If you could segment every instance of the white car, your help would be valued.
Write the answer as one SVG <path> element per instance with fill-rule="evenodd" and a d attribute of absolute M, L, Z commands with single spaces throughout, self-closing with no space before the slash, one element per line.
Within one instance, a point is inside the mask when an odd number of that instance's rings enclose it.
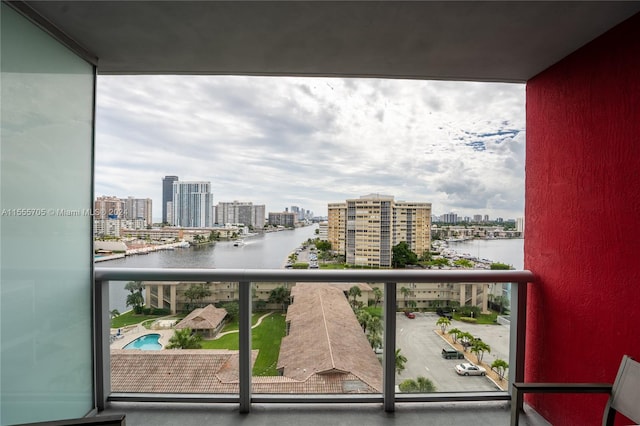
<path fill-rule="evenodd" d="M 458 375 L 467 376 L 473 375 L 486 376 L 486 369 L 482 367 L 477 366 L 470 363 L 463 363 L 455 366 L 455 370 Z"/>

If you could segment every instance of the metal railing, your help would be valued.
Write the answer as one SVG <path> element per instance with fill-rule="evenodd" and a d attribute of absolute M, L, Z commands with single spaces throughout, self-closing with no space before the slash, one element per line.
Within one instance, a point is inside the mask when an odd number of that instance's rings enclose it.
<path fill-rule="evenodd" d="M 96 377 L 96 396 L 98 409 L 103 409 L 107 401 L 164 402 L 238 402 L 240 412 L 249 412 L 252 403 L 271 402 L 382 402 L 385 411 L 394 411 L 395 402 L 510 400 L 509 392 L 460 392 L 395 395 L 396 305 L 396 283 L 512 283 L 510 307 L 511 311 L 509 369 L 509 390 L 513 381 L 522 381 L 524 377 L 526 306 L 526 284 L 535 282 L 535 274 L 525 270 L 314 270 L 165 269 L 115 268 L 95 267 L 95 298 L 94 317 Z M 252 395 L 251 384 L 251 286 L 252 282 L 335 282 L 367 282 L 384 283 L 384 305 L 383 394 L 299 395 Z M 239 282 L 239 395 L 166 394 L 115 394 L 111 392 L 110 379 L 110 361 L 109 281 L 170 281 Z"/>

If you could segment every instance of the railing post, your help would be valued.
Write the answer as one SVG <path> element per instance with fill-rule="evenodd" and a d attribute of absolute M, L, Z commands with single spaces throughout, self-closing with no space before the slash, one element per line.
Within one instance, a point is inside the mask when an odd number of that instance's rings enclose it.
<path fill-rule="evenodd" d="M 527 296 L 527 282 L 519 282 L 517 283 L 512 283 L 510 306 L 511 306 L 511 320 L 516 322 L 510 326 L 509 386 L 508 392 L 512 395 L 513 389 L 512 383 L 524 381 L 525 358 L 526 348 L 526 318 Z M 516 405 L 515 410 L 522 410 L 523 399 L 521 395 L 514 395 L 518 398 L 512 398 L 512 404 Z"/>
<path fill-rule="evenodd" d="M 95 394 L 95 400 L 97 411 L 103 411 L 106 405 L 107 399 L 111 391 L 110 358 L 110 339 L 109 302 L 109 281 L 94 281 L 94 304 L 93 308 L 94 326 L 94 360 L 95 366 L 94 370 Z"/>
<path fill-rule="evenodd" d="M 239 286 L 239 409 L 240 413 L 249 413 L 251 405 L 251 349 L 251 282 L 243 282 L 238 282 Z"/>
<path fill-rule="evenodd" d="M 383 362 L 383 404 L 385 412 L 393 412 L 395 409 L 395 359 L 396 337 L 396 282 L 387 282 L 384 286 L 384 339 Z"/>

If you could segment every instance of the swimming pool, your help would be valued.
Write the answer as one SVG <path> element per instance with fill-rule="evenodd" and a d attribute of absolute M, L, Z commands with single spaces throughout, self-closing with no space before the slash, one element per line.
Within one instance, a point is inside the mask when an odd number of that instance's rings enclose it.
<path fill-rule="evenodd" d="M 151 350 L 158 350 L 162 349 L 162 346 L 159 342 L 160 334 L 148 334 L 140 337 L 126 345 L 123 349 Z"/>

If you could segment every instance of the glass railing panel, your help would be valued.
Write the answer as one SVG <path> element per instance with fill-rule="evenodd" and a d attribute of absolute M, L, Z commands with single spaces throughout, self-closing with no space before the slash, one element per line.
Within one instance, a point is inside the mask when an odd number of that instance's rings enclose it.
<path fill-rule="evenodd" d="M 110 286 L 110 308 L 111 312 L 110 355 L 111 392 L 122 394 L 238 394 L 239 361 L 238 316 L 238 283 L 232 282 L 153 281 L 111 281 Z"/>
<path fill-rule="evenodd" d="M 252 337 L 253 349 L 259 353 L 253 366 L 252 393 L 257 394 L 316 395 L 382 394 L 383 309 L 383 284 L 360 282 L 288 282 L 253 283 L 254 306 L 262 321 L 261 325 L 253 329 Z"/>
<path fill-rule="evenodd" d="M 508 387 L 508 365 L 510 357 L 509 285 L 501 283 L 405 283 L 397 285 L 398 312 L 396 316 L 396 346 L 398 353 L 396 360 L 396 390 L 397 394 L 443 392 L 477 392 L 506 391 Z"/>

